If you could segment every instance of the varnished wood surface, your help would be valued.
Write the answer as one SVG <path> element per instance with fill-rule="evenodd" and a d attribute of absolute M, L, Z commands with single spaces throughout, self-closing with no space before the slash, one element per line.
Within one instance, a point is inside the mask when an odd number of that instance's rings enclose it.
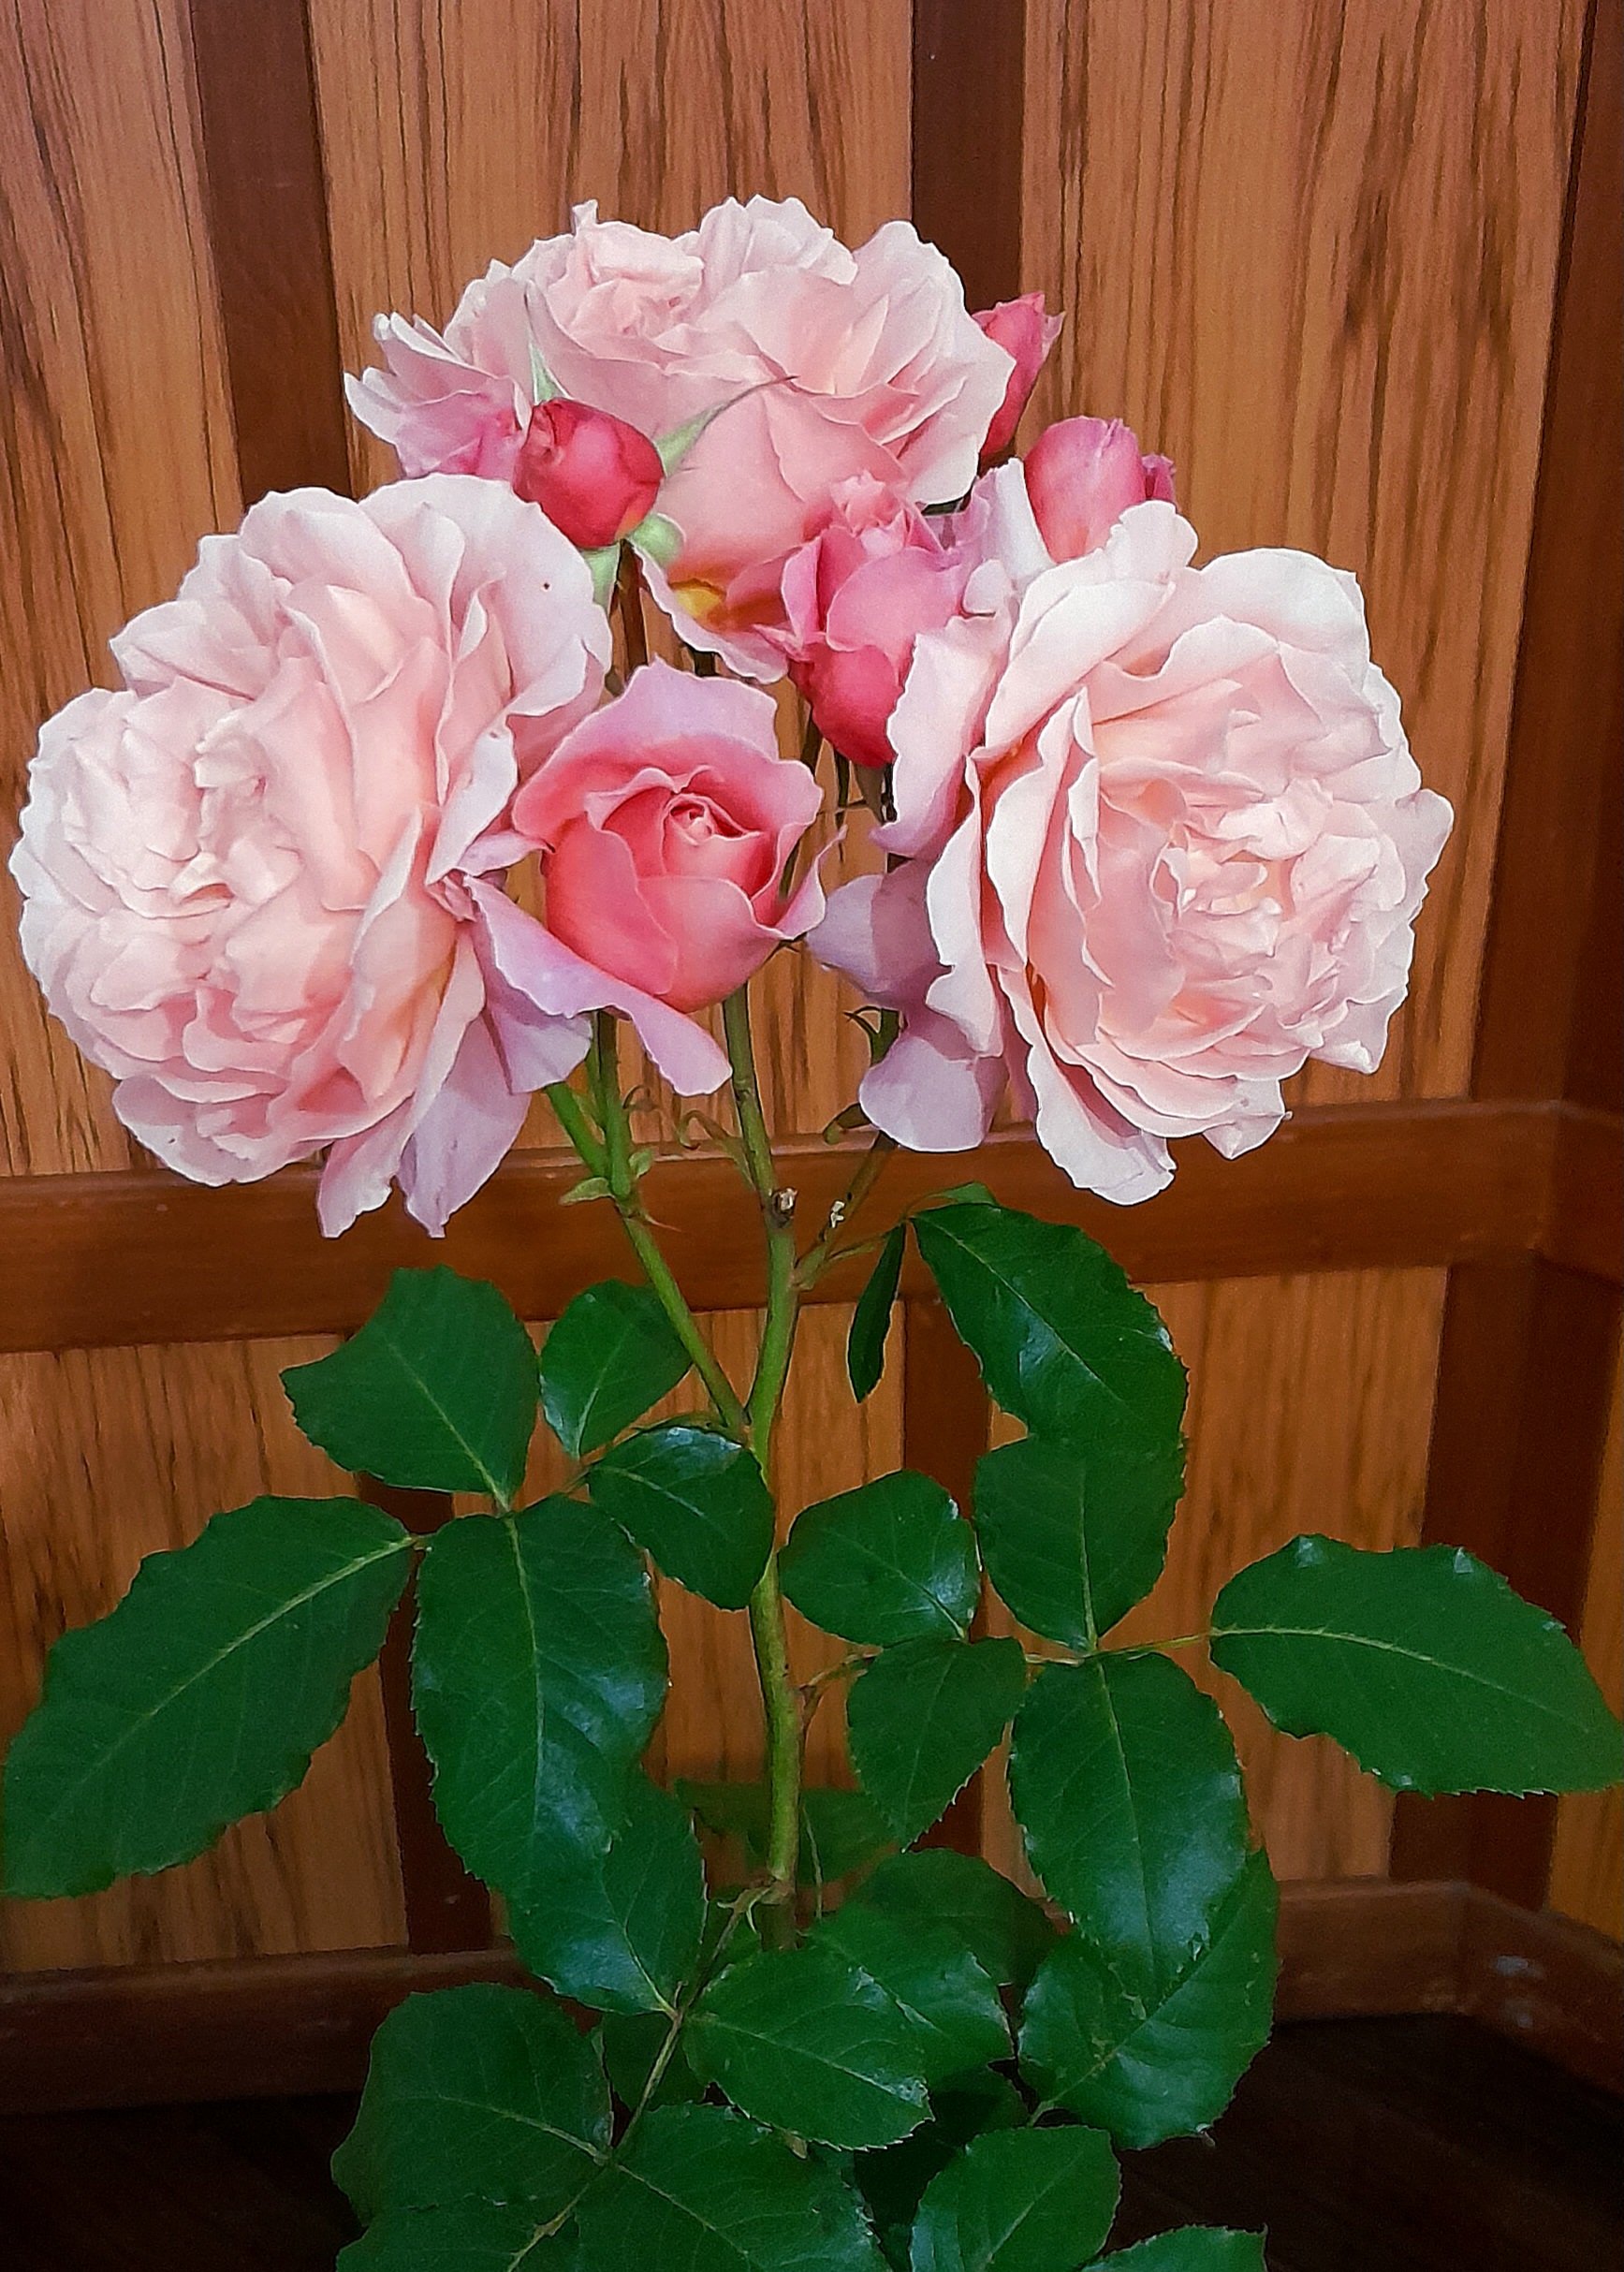
<path fill-rule="evenodd" d="M 1118 2244 L 1192 2221 L 1269 2230 L 1269 2272 L 1588 2272 L 1616 2259 L 1623 2225 L 1618 2181 L 1621 2119 L 1618 2103 L 1461 2020 L 1442 2017 L 1303 2023 L 1284 2030 L 1253 2068 L 1212 2136 L 1127 2157 Z M 354 2229 L 326 2166 L 354 2113 L 350 2097 L 12 2118 L 0 2123 L 0 2206 L 13 2272 L 326 2272 Z"/>
<path fill-rule="evenodd" d="M 1203 1631 L 1218 1590 L 1232 1574 L 1305 1531 L 1321 1531 L 1370 1548 L 1414 1543 L 1420 1532 L 1436 1355 L 1443 1301 L 1443 1272 L 1420 1269 L 1149 1288 L 1192 1378 L 1186 1426 L 1192 1448 L 1187 1488 L 1161 1583 L 1119 1629 L 1121 1641 L 1176 1638 Z M 1253 1819 L 1278 1875 L 1293 1879 L 1381 1876 L 1385 1870 L 1393 1799 L 1326 1740 L 1291 1738 L 1271 1729 L 1242 1692 L 1191 1649 L 1180 1659 L 1217 1696 L 1232 1725 L 1246 1771 Z M 989 1793 L 989 1836 L 1000 1866 L 1018 1870 L 1018 1843 L 1000 1792 Z M 995 1415 L 994 1442 L 1020 1434 L 1017 1426 Z"/>
<path fill-rule="evenodd" d="M 1590 1667 L 1615 1711 L 1624 1713 L 1624 1368 L 1615 1368 L 1606 1438 L 1597 1488 L 1593 1538 L 1578 1635 Z M 1612 1936 L 1624 1932 L 1624 1792 L 1570 1795 L 1558 1800 L 1548 1898 L 1555 1908 Z"/>
<path fill-rule="evenodd" d="M 0 1357 L 0 1741 L 7 1739 L 37 1695 L 44 1649 L 64 1628 L 105 1612 L 125 1590 L 143 1554 L 186 1543 L 212 1514 L 269 1491 L 313 1496 L 345 1488 L 345 1480 L 297 1434 L 278 1377 L 281 1369 L 320 1354 L 329 1342 L 305 1341 L 181 1351 L 154 1348 Z M 135 1878 L 85 1900 L 0 1903 L 0 1966 L 15 1971 L 91 1964 L 167 1962 L 308 1948 L 367 1947 L 404 1938 L 376 1674 L 358 1678 L 345 1724 L 317 1756 L 303 1786 L 274 1813 L 243 1822 L 197 1863 L 156 1878 Z"/>
<path fill-rule="evenodd" d="M 1189 1147 L 1172 1194 L 1128 1214 L 1080 1202 L 1028 1146 L 896 1172 L 895 1199 L 945 1178 L 980 1174 L 1014 1202 L 1085 1221 L 1142 1279 L 1168 1284 L 1205 1352 L 1203 1517 L 1259 1537 L 1323 1479 L 1376 1543 L 1399 1520 L 1431 1378 L 1419 1302 L 1368 1290 L 1534 1253 L 1583 1275 L 1618 1276 L 1617 1121 L 1552 1114 L 1536 1081 L 1510 1113 L 1371 1103 L 1452 1095 L 1465 1084 L 1496 831 L 1502 865 L 1572 775 L 1545 732 L 1558 665 L 1524 656 L 1513 762 L 1555 783 L 1501 796 L 1530 529 L 1538 579 L 1570 557 L 1557 476 L 1537 484 L 1585 0 L 1373 0 L 1359 8 L 1248 0 L 673 0 L 617 9 L 565 0 L 51 0 L 0 25 L 0 228 L 7 474 L 0 511 L 0 841 L 40 715 L 110 670 L 104 640 L 132 610 L 171 592 L 199 537 L 265 487 L 384 477 L 388 453 L 337 424 L 334 345 L 357 368 L 378 308 L 445 317 L 468 277 L 563 225 L 572 198 L 672 229 L 724 193 L 800 194 L 853 242 L 908 204 L 966 260 L 973 301 L 1041 283 L 1070 322 L 1034 415 L 1122 409 L 1174 455 L 1207 545 L 1304 541 L 1360 571 L 1424 769 L 1463 804 L 1464 823 L 1421 925 L 1420 992 L 1378 1084 L 1316 1074 L 1316 1107 L 1247 1162 Z M 315 1239 L 307 1173 L 218 1195 L 179 1184 L 134 1152 L 21 969 L 0 879 L 0 1350 L 1 1737 L 23 1708 L 51 1633 L 118 1594 L 144 1548 L 189 1535 L 214 1506 L 314 1471 L 287 1430 L 272 1342 L 358 1323 L 395 1262 L 448 1260 L 508 1284 L 533 1318 L 624 1262 L 601 1209 L 558 1210 L 545 1113 L 521 1157 L 436 1249 L 389 1211 L 335 1248 Z M 117 1965 L 404 1939 L 396 1801 L 375 1680 L 300 1796 L 188 1870 L 78 1904 L 26 1906 L 0 1918 L 0 1963 Z M 787 1507 L 879 1470 L 933 1431 L 927 1336 L 910 1374 L 900 1325 L 885 1386 L 859 1421 L 843 1398 L 840 1343 L 856 1272 L 825 1285 L 780 1447 Z M 864 1051 L 836 984 L 784 958 L 771 971 L 763 1074 L 812 1217 L 847 1171 L 814 1137 L 853 1088 Z M 665 1764 L 747 1771 L 756 1756 L 755 1703 L 738 1626 L 669 1590 L 680 1673 Z M 717 1163 L 688 1160 L 656 1179 L 682 1272 L 738 1362 L 759 1288 L 750 1212 Z M 1291 1773 L 1264 1796 L 1274 1837 L 1311 1867 L 1367 1866 L 1375 1820 L 1328 1767 L 1281 1748 Z M 1379 1415 L 1360 1335 L 1420 1366 Z M 1617 1113 L 1599 1045 L 1571 1094 Z M 834 1717 L 819 1722 L 817 1771 L 841 1772 Z M 1340 1351 L 1356 1378 L 1317 1401 Z M 1601 896 L 1581 960 L 1600 968 Z M 1474 1393 L 1504 1403 L 1505 1378 L 1484 1372 Z M 1011 194 L 1024 102 L 1024 198 Z"/>
<path fill-rule="evenodd" d="M 232 524 L 240 509 L 236 457 L 199 179 L 183 0 L 65 0 L 7 10 L 0 25 L 0 260 L 6 316 L 0 414 L 7 475 L 0 495 L 0 841 L 7 845 L 39 720 L 110 671 L 105 640 L 132 612 L 169 594 L 205 531 Z M 0 1163 L 15 1174 L 122 1167 L 132 1151 L 107 1106 L 107 1088 L 47 1017 L 17 948 L 10 879 L 0 877 Z"/>
<path fill-rule="evenodd" d="M 1401 693 L 1413 746 L 1427 779 L 1455 801 L 1458 818 L 1419 931 L 1415 988 L 1376 1082 L 1317 1067 L 1304 1086 L 1312 1097 L 1459 1093 L 1471 1065 L 1478 973 L 1498 829 L 1586 10 L 1585 0 L 1449 0 L 1423 8 L 1413 0 L 1028 0 L 1025 271 L 1069 316 L 1035 413 L 1120 415 L 1178 463 L 1181 493 L 1208 554 L 1252 545 L 1301 544 L 1358 573 L 1368 595 L 1374 652 Z"/>
<path fill-rule="evenodd" d="M 479 1980 L 519 1984 L 523 1976 L 506 1943 L 455 1956 L 378 1950 L 35 1974 L 0 1981 L 0 2114 L 357 2089 L 364 2077 L 371 2039 L 384 2015 L 407 1995 Z M 1281 2022 L 1331 2015 L 1465 2011 L 1611 2089 L 1624 2083 L 1615 2018 L 1621 1982 L 1617 1942 L 1548 1913 L 1534 1915 L 1470 1886 L 1361 1880 L 1288 1884 L 1281 1888 L 1278 2012 Z"/>
<path fill-rule="evenodd" d="M 1509 779 L 1485 960 L 1473 1089 L 1481 1095 L 1574 1096 L 1616 1107 L 1618 1101 L 1618 773 L 1624 725 L 1624 464 L 1616 442 L 1624 422 L 1624 359 L 1619 355 L 1618 290 L 1624 260 L 1624 12 L 1614 0 L 1597 0 L 1559 288 L 1509 751 Z M 1610 1041 L 1585 1033 L 1586 1023 L 1610 1033 Z"/>
<path fill-rule="evenodd" d="M 524 1315 L 553 1316 L 582 1285 L 636 1268 L 607 1207 L 557 1205 L 580 1170 L 559 1153 L 511 1158 L 434 1242 L 392 1202 L 334 1243 L 320 1238 L 314 1209 L 315 1170 L 290 1169 L 263 1186 L 205 1190 L 163 1174 L 0 1183 L 0 1242 L 8 1257 L 7 1300 L 0 1309 L 0 1346 L 53 1347 L 351 1328 L 370 1312 L 394 1267 L 444 1263 L 501 1284 Z M 1541 1107 L 1434 1106 L 1304 1109 L 1261 1150 L 1228 1163 L 1199 1139 L 1182 1146 L 1175 1182 L 1151 1203 L 1123 1210 L 1077 1192 L 1031 1141 L 999 1136 L 971 1154 L 895 1157 L 857 1226 L 883 1226 L 905 1206 L 951 1181 L 978 1178 L 1007 1203 L 1079 1224 L 1105 1243 L 1134 1279 L 1186 1279 L 1505 1259 L 1540 1250 L 1550 1238 L 1550 1195 L 1559 1120 Z M 762 1299 L 764 1281 L 753 1206 L 733 1168 L 715 1155 L 661 1160 L 646 1183 L 650 1208 L 690 1300 L 701 1311 L 739 1307 Z M 857 1154 L 814 1142 L 783 1148 L 780 1157 L 810 1239 L 851 1180 Z M 1598 1145 L 1599 1185 L 1573 1177 L 1562 1184 L 1566 1222 L 1612 1209 L 1618 1161 Z M 814 1299 L 853 1299 L 866 1273 L 862 1263 L 838 1266 L 814 1288 Z M 1573 1236 L 1598 1267 L 1618 1268 L 1582 1229 Z M 906 1285 L 928 1290 L 912 1258 Z"/>

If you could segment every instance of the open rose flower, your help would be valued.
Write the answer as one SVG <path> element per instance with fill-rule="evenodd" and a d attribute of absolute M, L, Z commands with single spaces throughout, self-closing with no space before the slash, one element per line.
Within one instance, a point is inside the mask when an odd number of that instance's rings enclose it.
<path fill-rule="evenodd" d="M 1123 1203 L 1149 1197 L 1171 1178 L 1168 1139 L 1200 1133 L 1231 1156 L 1263 1141 L 1283 1116 L 1280 1084 L 1309 1057 L 1371 1071 L 1408 979 L 1414 917 L 1451 821 L 1447 803 L 1420 785 L 1392 688 L 1371 662 L 1361 596 L 1353 579 L 1303 553 L 1261 550 L 1191 567 L 1195 535 L 1167 503 L 1130 506 L 1098 550 L 1059 565 L 1038 564 L 1001 603 L 922 638 L 891 727 L 898 820 L 876 835 L 904 864 L 835 894 L 812 948 L 907 1020 L 902 1038 L 865 1080 L 861 1099 L 876 1123 L 914 1150 L 958 1150 L 980 1140 L 1006 1080 L 1050 1153 L 1077 1184 Z M 1015 466 L 993 477 L 1017 535 L 1025 499 Z"/>
<path fill-rule="evenodd" d="M 918 504 L 954 501 L 971 487 L 986 432 L 1007 394 L 1014 359 L 969 315 L 953 269 L 904 222 L 888 223 L 854 253 L 794 199 L 718 205 L 695 230 L 673 240 L 597 217 L 595 204 L 577 209 L 572 232 L 538 242 L 511 269 L 498 262 L 467 289 L 442 335 L 421 321 L 380 316 L 375 330 L 386 364 L 348 382 L 357 417 L 394 447 L 408 474 L 450 467 L 511 481 L 530 418 L 538 366 L 569 400 L 607 412 L 653 440 L 706 420 L 662 489 L 657 506 L 681 532 L 676 557 L 651 569 L 651 584 L 686 638 L 755 677 L 779 675 L 781 651 L 761 634 L 783 620 L 767 564 L 781 562 L 816 530 L 835 484 L 862 473 Z"/>
<path fill-rule="evenodd" d="M 657 662 L 635 671 L 623 694 L 578 726 L 516 799 L 513 829 L 538 858 L 545 904 L 538 923 L 489 886 L 475 888 L 492 927 L 499 970 L 524 998 L 563 1019 L 607 1008 L 630 1019 L 652 1058 L 682 1094 L 708 1092 L 727 1077 L 727 1060 L 713 1038 L 685 1014 L 714 1004 L 745 982 L 783 941 L 801 935 L 825 911 L 814 864 L 793 890 L 783 882 L 787 861 L 822 805 L 820 788 L 806 769 L 778 755 L 772 698 L 753 688 L 721 679 L 699 679 Z"/>
<path fill-rule="evenodd" d="M 782 574 L 791 679 L 807 700 L 819 728 L 834 747 L 857 766 L 883 770 L 892 759 L 886 730 L 920 632 L 943 627 L 957 612 L 970 569 L 917 510 L 865 476 L 839 487 L 826 526 L 790 558 Z"/>
<path fill-rule="evenodd" d="M 115 1077 L 114 1106 L 126 1126 L 171 1166 L 207 1184 L 256 1180 L 326 1149 L 319 1213 L 329 1235 L 381 1201 L 396 1178 L 417 1217 L 435 1232 L 499 1162 L 519 1130 L 529 1092 L 580 1062 L 589 1029 L 545 1018 L 501 985 L 470 876 L 487 864 L 477 842 L 501 820 L 519 783 L 598 698 L 609 639 L 581 556 L 532 507 L 491 482 L 444 476 L 388 487 L 358 504 L 315 490 L 267 497 L 233 536 L 207 538 L 176 599 L 139 615 L 112 644 L 125 685 L 81 695 L 43 727 L 12 870 L 23 894 L 23 951 L 53 1010 L 85 1054 Z"/>

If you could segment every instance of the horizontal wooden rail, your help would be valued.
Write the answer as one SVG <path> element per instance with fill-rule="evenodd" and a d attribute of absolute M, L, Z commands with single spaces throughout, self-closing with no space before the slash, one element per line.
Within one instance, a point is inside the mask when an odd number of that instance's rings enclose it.
<path fill-rule="evenodd" d="M 0 1978 L 0 2113 L 349 2090 L 362 2082 L 372 2032 L 404 1995 L 485 1979 L 518 1984 L 523 1979 L 510 1948 L 434 1955 L 379 1950 Z M 1474 1887 L 1449 1884 L 1400 1885 L 1371 1879 L 1281 1887 L 1280 2018 L 1462 2011 L 1614 2089 L 1619 2075 L 1616 2022 L 1621 1960 L 1617 1945 L 1550 1913 L 1526 1913 Z"/>
<path fill-rule="evenodd" d="M 1445 1101 L 1415 1105 L 1303 1109 L 1261 1151 L 1227 1163 L 1200 1141 L 1183 1145 L 1175 1183 L 1149 1204 L 1121 1210 L 1075 1191 L 1029 1136 L 1010 1135 L 952 1158 L 898 1155 L 870 1207 L 876 1225 L 944 1184 L 976 1178 L 1005 1201 L 1087 1227 L 1144 1283 L 1368 1268 L 1444 1265 L 1539 1253 L 1602 1276 L 1618 1276 L 1618 1121 L 1558 1107 Z M 391 1203 L 336 1242 L 319 1237 L 314 1210 L 315 1170 L 294 1168 L 258 1186 L 204 1190 L 158 1170 L 0 1182 L 0 1348 L 7 1351 L 258 1338 L 354 1328 L 374 1305 L 393 1267 L 442 1262 L 500 1284 L 526 1317 L 550 1318 L 587 1283 L 633 1273 L 617 1224 L 606 1205 L 559 1206 L 578 1172 L 572 1160 L 546 1152 L 513 1156 L 436 1243 Z M 749 1199 L 730 1165 L 713 1154 L 662 1158 L 647 1179 L 648 1202 L 690 1298 L 702 1312 L 750 1307 L 763 1296 L 755 1239 L 744 1234 Z M 781 1155 L 803 1223 L 819 1224 L 852 1174 L 853 1150 L 799 1138 Z M 849 1300 L 862 1279 L 860 1261 L 830 1271 L 814 1297 Z"/>

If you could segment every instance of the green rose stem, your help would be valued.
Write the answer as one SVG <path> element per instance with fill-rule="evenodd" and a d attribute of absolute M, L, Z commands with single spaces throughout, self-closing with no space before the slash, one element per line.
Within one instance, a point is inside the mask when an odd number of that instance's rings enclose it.
<path fill-rule="evenodd" d="M 598 1012 L 588 1071 L 593 1099 L 604 1135 L 600 1145 L 578 1096 L 561 1083 L 548 1092 L 566 1134 L 589 1170 L 601 1177 L 646 1277 L 693 1362 L 724 1425 L 752 1446 L 765 1473 L 769 1469 L 772 1432 L 792 1355 L 798 1304 L 793 1195 L 778 1190 L 752 1045 L 747 991 L 741 989 L 724 1004 L 724 1019 L 744 1164 L 761 1207 L 768 1251 L 768 1299 L 757 1366 L 748 1402 L 742 1404 L 709 1346 L 641 1209 L 630 1128 L 620 1082 L 616 1019 Z M 763 1904 L 763 1932 L 773 1941 L 787 1937 L 792 1926 L 799 1847 L 802 1711 L 789 1664 L 783 1605 L 775 1553 L 767 1564 L 748 1607 L 765 1717 L 768 1812 L 767 1865 L 770 1884 Z"/>
<path fill-rule="evenodd" d="M 584 1164 L 602 1177 L 634 1252 L 724 1425 L 742 1438 L 749 1432 L 745 1410 L 700 1329 L 642 1212 L 626 1108 L 620 1084 L 616 1019 L 610 1012 L 596 1013 L 589 1076 L 605 1136 L 600 1148 L 585 1124 L 585 1115 L 575 1093 L 561 1084 L 547 1092 Z"/>
<path fill-rule="evenodd" d="M 747 988 L 740 988 L 723 1004 L 724 1029 L 731 1070 L 731 1084 L 746 1166 L 761 1208 L 768 1259 L 767 1307 L 758 1360 L 748 1405 L 751 1441 L 763 1470 L 768 1476 L 772 1431 L 791 1360 L 798 1307 L 793 1193 L 778 1188 L 754 1062 Z M 785 1937 L 792 1920 L 799 1846 L 802 1715 L 789 1664 L 784 1613 L 775 1549 L 750 1600 L 749 1616 L 765 1714 L 768 1800 L 767 1862 L 774 1903 L 762 1919 L 768 1939 Z"/>

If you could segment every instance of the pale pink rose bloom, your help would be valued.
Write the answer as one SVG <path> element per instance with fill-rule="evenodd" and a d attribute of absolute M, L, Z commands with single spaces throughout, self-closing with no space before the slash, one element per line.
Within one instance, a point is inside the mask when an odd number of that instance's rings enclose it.
<path fill-rule="evenodd" d="M 864 476 L 837 487 L 825 525 L 783 564 L 782 579 L 790 678 L 808 701 L 818 727 L 834 747 L 857 766 L 883 770 L 893 758 L 885 732 L 920 631 L 941 628 L 957 613 L 970 569 L 916 508 Z"/>
<path fill-rule="evenodd" d="M 589 1028 L 544 1017 L 503 986 L 470 879 L 490 864 L 479 842 L 502 819 L 518 785 L 598 698 L 609 641 L 584 562 L 535 509 L 490 481 L 439 475 L 386 488 L 358 504 L 314 490 L 266 497 L 233 535 L 207 537 L 176 599 L 139 615 L 112 644 L 125 686 L 85 693 L 43 726 L 12 871 L 23 893 L 23 951 L 53 1010 L 85 1055 L 115 1077 L 114 1107 L 129 1129 L 173 1168 L 208 1184 L 252 1180 L 327 1149 L 319 1202 L 323 1229 L 335 1234 L 399 1181 L 414 1214 L 434 1232 L 488 1176 L 517 1135 L 529 1092 L 580 1062 Z"/>
<path fill-rule="evenodd" d="M 761 630 L 782 621 L 773 586 L 760 575 L 811 535 L 836 483 L 862 473 L 920 504 L 951 502 L 969 491 L 988 428 L 1006 394 L 1013 359 L 975 325 L 951 266 L 904 222 L 888 223 L 854 253 L 794 199 L 716 206 L 695 230 L 672 240 L 578 209 L 570 233 L 538 242 L 511 268 L 496 263 L 467 290 L 442 335 L 420 321 L 380 316 L 375 330 L 386 365 L 347 382 L 356 416 L 395 447 L 407 472 L 450 463 L 509 480 L 528 420 L 537 364 L 566 397 L 610 413 L 655 439 L 717 412 L 665 484 L 657 506 L 681 530 L 681 550 L 650 582 L 684 637 L 753 677 L 779 675 L 780 652 Z"/>
<path fill-rule="evenodd" d="M 1131 506 L 1152 500 L 1175 502 L 1174 467 L 1164 456 L 1142 453 L 1134 432 L 1120 421 L 1080 417 L 1055 423 L 1045 430 L 1022 461 L 1031 506 L 1048 550 L 1056 561 L 1078 557 L 1101 545 L 1117 520 Z"/>
<path fill-rule="evenodd" d="M 821 808 L 821 791 L 809 770 L 777 754 L 775 703 L 757 689 L 722 679 L 701 679 L 657 662 L 635 671 L 622 694 L 576 727 L 514 800 L 513 829 L 537 855 L 545 904 L 538 923 L 506 902 L 493 908 L 499 965 L 511 985 L 544 1009 L 565 1018 L 607 1008 L 627 1017 L 667 1077 L 683 1094 L 710 1091 L 727 1077 L 727 1060 L 714 1040 L 684 1013 L 713 1005 L 746 981 L 782 942 L 800 935 L 824 915 L 824 900 L 814 863 L 797 888 L 783 887 L 784 865 Z"/>
<path fill-rule="evenodd" d="M 1033 292 L 976 314 L 974 319 L 984 331 L 1013 357 L 1015 364 L 1002 403 L 994 418 L 982 446 L 983 462 L 998 459 L 1010 447 L 1040 372 L 1062 328 L 1063 318 L 1047 315 L 1042 292 Z"/>
<path fill-rule="evenodd" d="M 921 639 L 891 730 L 899 821 L 876 834 L 904 865 L 836 893 L 812 948 L 907 1019 L 902 1040 L 867 1078 L 860 1094 L 876 1123 L 916 1150 L 962 1150 L 984 1136 L 1006 1078 L 1043 1144 L 1076 1184 L 1122 1203 L 1151 1196 L 1172 1175 L 1168 1139 L 1198 1133 L 1230 1156 L 1264 1141 L 1284 1115 L 1280 1084 L 1311 1057 L 1369 1072 L 1408 983 L 1414 918 L 1452 819 L 1446 801 L 1423 787 L 1400 724 L 1397 696 L 1372 662 L 1355 580 L 1304 553 L 1261 550 L 1191 567 L 1194 534 L 1165 502 L 1130 506 L 1098 550 L 1054 566 L 1022 532 L 1017 467 L 992 478 L 1020 571 L 983 609 Z"/>

